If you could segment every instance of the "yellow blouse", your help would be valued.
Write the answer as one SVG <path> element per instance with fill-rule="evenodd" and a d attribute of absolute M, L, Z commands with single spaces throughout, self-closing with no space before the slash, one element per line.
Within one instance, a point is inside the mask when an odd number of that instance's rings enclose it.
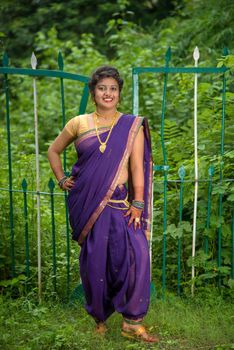
<path fill-rule="evenodd" d="M 65 129 L 75 138 L 77 138 L 88 131 L 94 128 L 94 126 L 92 114 L 83 114 L 85 115 L 80 115 L 76 116 L 68 121 L 66 125 L 65 124 Z"/>

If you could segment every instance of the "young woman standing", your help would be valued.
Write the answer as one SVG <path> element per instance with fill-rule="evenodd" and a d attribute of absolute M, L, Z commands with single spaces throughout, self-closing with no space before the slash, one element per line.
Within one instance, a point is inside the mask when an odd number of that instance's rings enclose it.
<path fill-rule="evenodd" d="M 48 157 L 53 171 L 62 190 L 69 190 L 68 203 L 70 222 L 73 231 L 72 238 L 77 241 L 81 248 L 79 259 L 81 276 L 86 298 L 86 310 L 96 321 L 96 332 L 105 333 L 107 329 L 105 323 L 108 318 L 115 310 L 123 315 L 122 335 L 126 337 L 140 339 L 146 342 L 157 342 L 158 338 L 149 334 L 142 325 L 142 321 L 147 312 L 150 300 L 150 267 L 148 243 L 150 229 L 151 213 L 152 161 L 151 155 L 150 136 L 147 119 L 119 112 L 117 108 L 120 98 L 123 82 L 116 68 L 108 66 L 101 66 L 94 72 L 89 83 L 90 92 L 97 109 L 92 113 L 78 116 L 71 119 L 49 148 Z M 64 176 L 60 156 L 63 151 L 71 142 L 75 143 L 78 159 L 74 165 L 70 177 Z"/>

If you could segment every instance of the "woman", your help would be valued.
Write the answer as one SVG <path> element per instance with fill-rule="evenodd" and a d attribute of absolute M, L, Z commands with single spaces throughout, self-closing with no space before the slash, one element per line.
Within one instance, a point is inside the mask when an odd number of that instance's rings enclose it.
<path fill-rule="evenodd" d="M 106 333 L 105 321 L 115 310 L 123 315 L 122 335 L 127 337 L 140 339 L 147 342 L 157 342 L 158 338 L 149 334 L 142 325 L 142 321 L 148 310 L 150 295 L 150 265 L 147 239 L 150 232 L 152 168 L 149 128 L 147 122 L 144 118 L 118 112 L 117 108 L 120 98 L 123 82 L 117 70 L 109 66 L 102 66 L 94 72 L 89 83 L 90 92 L 96 108 L 95 112 L 75 117 L 71 119 L 49 148 L 48 157 L 53 171 L 62 190 L 69 190 L 68 203 L 70 223 L 73 231 L 72 237 L 81 247 L 80 258 L 80 272 L 86 298 L 86 310 L 95 320 L 97 324 L 96 329 L 97 333 Z M 78 155 L 78 160 L 74 166 L 70 177 L 65 177 L 60 159 L 60 153 L 73 141 Z M 128 190 L 126 185 L 128 181 Z"/>

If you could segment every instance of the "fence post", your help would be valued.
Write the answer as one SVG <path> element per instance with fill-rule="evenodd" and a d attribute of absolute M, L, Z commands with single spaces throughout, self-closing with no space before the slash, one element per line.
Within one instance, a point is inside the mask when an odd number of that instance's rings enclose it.
<path fill-rule="evenodd" d="M 181 225 L 183 213 L 183 189 L 185 173 L 185 169 L 182 165 L 179 169 L 178 173 L 181 181 L 180 182 L 180 189 L 179 208 L 179 222 Z M 180 295 L 181 291 L 181 287 L 180 283 L 181 279 L 181 238 L 178 238 L 178 277 L 177 290 L 177 294 Z"/>
<path fill-rule="evenodd" d="M 197 87 L 198 75 L 199 74 L 195 73 L 194 80 L 194 165 L 195 175 L 194 182 L 195 180 L 194 197 L 194 203 L 193 224 L 193 228 L 192 249 L 192 282 L 191 289 L 192 297 L 194 294 L 194 287 L 195 269 L 194 260 L 195 256 L 196 238 L 196 230 L 197 212 L 197 208 L 198 186 L 198 161 L 197 140 Z M 193 56 L 195 63 L 195 67 L 198 67 L 199 53 L 198 47 L 196 47 L 194 51 Z"/>
<path fill-rule="evenodd" d="M 41 281 L 41 245 L 40 214 L 40 176 L 39 155 L 39 150 L 38 129 L 38 123 L 37 102 L 37 94 L 36 79 L 34 76 L 33 81 L 33 85 L 34 107 L 34 119 L 35 141 L 35 147 L 36 169 L 36 180 L 37 202 L 37 232 L 38 254 L 38 289 L 39 303 L 41 300 L 41 294 L 42 290 Z M 37 64 L 37 60 L 35 54 L 33 53 L 31 57 L 31 63 L 32 69 L 36 70 Z"/>
<path fill-rule="evenodd" d="M 222 185 L 223 181 L 223 171 L 224 161 L 223 157 L 224 153 L 224 144 L 225 122 L 225 118 L 226 96 L 226 80 L 225 71 L 223 74 L 223 79 L 222 100 L 222 111 L 221 130 L 221 134 L 220 155 L 220 185 Z M 219 217 L 218 238 L 218 257 L 217 261 L 218 265 L 218 286 L 220 289 L 221 285 L 221 281 L 220 268 L 222 264 L 222 260 L 221 256 L 222 252 L 222 222 L 223 202 L 222 204 L 223 199 L 223 195 L 221 192 L 219 195 L 219 202 L 218 213 Z M 224 56 L 228 55 L 228 50 L 225 48 L 223 54 Z"/>
<path fill-rule="evenodd" d="M 214 174 L 214 167 L 213 165 L 209 167 L 208 172 L 209 177 L 208 192 L 207 209 L 206 230 L 207 228 L 207 231 L 210 227 L 210 223 L 211 207 L 211 201 L 212 183 L 212 178 Z M 208 254 L 209 242 L 208 235 L 206 234 L 205 233 L 204 251 L 206 255 Z"/>
<path fill-rule="evenodd" d="M 165 73 L 164 80 L 163 94 L 162 105 L 161 129 L 161 141 L 163 154 L 164 164 L 164 200 L 163 221 L 163 269 L 162 282 L 163 296 L 165 295 L 166 287 L 166 240 L 167 218 L 167 156 L 165 148 L 164 137 L 164 123 L 165 119 L 166 101 L 167 85 L 168 73 Z M 165 66 L 168 68 L 171 57 L 171 51 L 170 47 L 169 47 L 166 53 L 165 58 Z"/>
<path fill-rule="evenodd" d="M 66 226 L 66 249 L 67 269 L 67 298 L 69 298 L 70 290 L 70 239 L 69 220 L 68 216 L 67 197 L 67 193 L 65 190 L 64 195 L 65 208 Z M 62 120 L 62 126 L 64 129 L 64 127 L 66 123 L 65 110 L 65 106 L 64 87 L 63 78 L 60 78 L 60 82 L 61 100 Z M 63 153 L 63 166 L 64 172 L 66 176 L 69 176 L 69 172 L 67 172 L 66 155 L 66 148 Z M 63 71 L 64 64 L 62 54 L 63 53 L 59 52 L 58 57 L 58 65 L 60 70 Z"/>
<path fill-rule="evenodd" d="M 24 199 L 24 211 L 25 229 L 25 245 L 26 271 L 26 275 L 28 279 L 30 276 L 30 263 L 29 250 L 29 246 L 28 227 L 28 217 L 27 198 L 27 182 L 25 178 L 24 178 L 22 182 L 23 195 Z"/>
<path fill-rule="evenodd" d="M 50 196 L 51 208 L 51 212 L 52 238 L 52 245 L 53 269 L 53 277 L 52 275 L 53 283 L 54 293 L 56 293 L 56 244 L 55 231 L 55 227 L 54 208 L 54 192 L 55 184 L 51 177 L 48 183 L 48 186 L 50 190 Z"/>
<path fill-rule="evenodd" d="M 136 115 L 138 115 L 139 111 L 139 79 L 138 72 L 134 70 L 134 68 L 133 67 L 132 80 L 133 97 L 132 106 L 133 114 Z"/>
<path fill-rule="evenodd" d="M 4 73 L 4 84 L 5 98 L 6 114 L 7 134 L 8 156 L 8 166 L 9 188 L 9 195 L 10 217 L 10 224 L 11 246 L 11 265 L 12 277 L 16 276 L 15 275 L 15 259 L 14 230 L 14 226 L 13 205 L 12 180 L 12 168 L 11 147 L 11 143 L 10 122 L 10 118 L 9 97 L 9 92 L 8 75 Z M 3 58 L 3 65 L 4 67 L 8 67 L 9 63 L 9 61 L 7 53 L 5 51 Z"/>
<path fill-rule="evenodd" d="M 87 104 L 88 102 L 89 94 L 89 90 L 88 85 L 89 84 L 85 83 L 83 90 L 82 96 L 79 109 L 79 113 L 80 115 L 85 113 Z"/>

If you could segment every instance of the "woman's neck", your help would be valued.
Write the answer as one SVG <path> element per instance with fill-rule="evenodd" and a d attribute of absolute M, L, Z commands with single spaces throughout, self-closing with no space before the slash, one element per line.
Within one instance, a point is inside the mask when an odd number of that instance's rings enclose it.
<path fill-rule="evenodd" d="M 114 117 L 117 110 L 115 109 L 117 108 L 111 109 L 101 109 L 97 107 L 96 110 L 97 114 L 102 117 L 102 118 L 107 120 L 109 119 L 113 119 L 113 117 Z"/>

